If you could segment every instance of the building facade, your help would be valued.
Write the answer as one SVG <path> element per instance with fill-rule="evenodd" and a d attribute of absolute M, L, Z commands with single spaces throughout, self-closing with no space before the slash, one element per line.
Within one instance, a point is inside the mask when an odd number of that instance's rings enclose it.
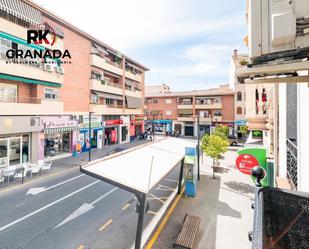
<path fill-rule="evenodd" d="M 198 125 L 197 124 L 197 116 L 199 116 L 200 126 L 200 134 L 210 133 L 213 127 L 218 124 L 229 125 L 231 135 L 234 131 L 234 91 L 228 88 L 228 86 L 221 86 L 221 87 L 213 89 L 197 91 L 175 92 L 146 93 L 145 99 L 147 120 L 149 125 L 154 121 L 155 125 L 156 131 L 167 132 L 171 133 L 175 132 L 183 136 L 197 136 Z"/>
<path fill-rule="evenodd" d="M 144 81 L 147 68 L 111 47 L 89 35 L 46 10 L 28 0 L 17 0 L 12 4 L 6 0 L 0 2 L 0 143 L 0 160 L 5 167 L 13 163 L 34 162 L 40 159 L 50 159 L 71 154 L 75 149 L 77 143 L 81 143 L 84 151 L 90 147 L 99 148 L 110 144 L 128 142 L 144 130 L 144 123 L 137 121 L 144 118 Z M 46 39 L 29 40 L 29 33 L 39 33 L 48 32 Z M 91 128 L 89 137 L 89 113 L 91 113 Z M 70 56 L 63 56 L 68 52 Z"/>

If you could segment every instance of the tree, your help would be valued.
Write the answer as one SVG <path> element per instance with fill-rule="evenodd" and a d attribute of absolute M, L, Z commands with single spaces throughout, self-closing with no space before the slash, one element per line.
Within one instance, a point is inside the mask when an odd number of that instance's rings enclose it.
<path fill-rule="evenodd" d="M 222 137 L 218 135 L 204 135 L 202 138 L 201 143 L 201 147 L 203 151 L 205 154 L 213 159 L 213 177 L 215 180 L 215 168 L 218 162 L 218 161 L 224 152 L 225 153 L 227 150 L 228 145 L 229 147 L 229 141 L 225 138 Z"/>
<path fill-rule="evenodd" d="M 230 127 L 226 126 L 218 125 L 220 126 L 216 126 L 212 134 L 212 135 L 216 135 L 222 137 L 223 139 L 227 139 L 229 134 L 229 128 Z"/>

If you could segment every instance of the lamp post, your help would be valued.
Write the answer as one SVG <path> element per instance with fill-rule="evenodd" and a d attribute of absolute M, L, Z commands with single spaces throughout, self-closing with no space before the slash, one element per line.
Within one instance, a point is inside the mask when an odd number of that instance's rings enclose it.
<path fill-rule="evenodd" d="M 197 154 L 198 168 L 198 180 L 200 180 L 200 117 L 198 112 L 197 119 L 197 148 L 198 146 L 197 150 Z"/>
<path fill-rule="evenodd" d="M 89 125 L 88 129 L 89 137 L 89 144 L 88 159 L 89 163 L 91 160 L 91 148 L 92 150 L 91 145 L 91 128 L 92 130 L 91 125 L 91 121 L 93 112 L 89 112 Z"/>

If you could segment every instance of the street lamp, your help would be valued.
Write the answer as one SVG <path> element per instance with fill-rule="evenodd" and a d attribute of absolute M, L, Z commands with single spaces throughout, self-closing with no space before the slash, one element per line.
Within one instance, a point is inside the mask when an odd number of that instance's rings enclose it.
<path fill-rule="evenodd" d="M 92 116 L 93 112 L 89 112 L 89 125 L 88 129 L 89 139 L 89 145 L 88 158 L 89 163 L 91 160 L 91 148 L 92 150 L 91 145 L 91 124 Z"/>

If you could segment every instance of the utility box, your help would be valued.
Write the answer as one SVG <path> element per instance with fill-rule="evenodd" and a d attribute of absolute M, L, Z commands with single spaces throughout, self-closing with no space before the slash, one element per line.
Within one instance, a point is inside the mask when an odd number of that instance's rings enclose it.
<path fill-rule="evenodd" d="M 195 197 L 196 193 L 197 183 L 197 149 L 195 148 L 186 148 L 186 155 L 184 161 L 184 167 L 185 187 L 185 194 L 186 196 Z"/>

